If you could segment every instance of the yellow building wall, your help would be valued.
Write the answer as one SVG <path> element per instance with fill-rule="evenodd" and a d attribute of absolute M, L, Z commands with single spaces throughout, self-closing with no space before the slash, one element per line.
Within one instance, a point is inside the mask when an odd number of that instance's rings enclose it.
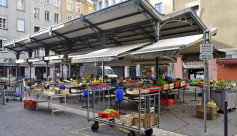
<path fill-rule="evenodd" d="M 80 17 L 81 14 L 84 14 L 85 15 L 89 13 L 89 9 L 90 5 L 85 2 L 81 1 L 81 13 L 77 13 L 76 10 L 76 0 L 73 0 L 73 11 L 68 11 L 67 8 L 67 0 L 63 0 L 62 3 L 62 22 L 66 22 L 67 20 L 67 16 L 69 15 L 73 16 L 73 19 L 77 18 L 75 17 Z M 91 3 L 92 11 L 93 12 L 94 12 L 94 8 L 92 4 Z"/>
<path fill-rule="evenodd" d="M 199 6 L 199 16 L 201 20 L 202 20 L 206 27 L 210 28 L 210 29 L 214 27 L 218 28 L 218 32 L 217 35 L 212 37 L 211 39 L 211 43 L 218 48 L 222 49 L 223 48 L 237 48 L 237 34 L 235 30 L 236 30 L 237 18 L 236 16 L 237 12 L 236 8 L 237 6 L 237 1 L 235 0 L 199 0 L 200 5 Z M 186 8 L 186 4 L 197 1 L 198 0 L 175 0 L 175 10 L 179 10 L 185 8 Z"/>
<path fill-rule="evenodd" d="M 173 0 L 149 0 L 149 1 L 154 8 L 156 7 L 154 6 L 158 3 L 162 3 L 163 5 L 163 13 L 165 14 L 173 11 Z"/>

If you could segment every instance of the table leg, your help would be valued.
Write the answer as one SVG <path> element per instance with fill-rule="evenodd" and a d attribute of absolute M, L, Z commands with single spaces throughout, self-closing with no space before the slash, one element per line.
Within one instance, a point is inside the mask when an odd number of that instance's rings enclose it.
<path fill-rule="evenodd" d="M 38 95 L 36 93 L 36 111 L 38 111 Z"/>
<path fill-rule="evenodd" d="M 199 100 L 196 100 L 196 87 L 195 90 L 195 100 L 190 100 L 193 101 L 198 101 L 199 103 Z"/>
<path fill-rule="evenodd" d="M 179 93 L 180 89 L 178 87 L 178 99 L 182 100 L 181 99 L 179 96 Z"/>
<path fill-rule="evenodd" d="M 184 102 L 185 92 L 185 87 L 183 90 L 183 102 L 179 102 L 185 104 L 187 104 L 187 105 L 189 104 Z"/>
<path fill-rule="evenodd" d="M 52 98 L 54 96 L 51 96 L 51 103 L 52 111 L 52 115 L 54 115 L 53 109 Z"/>
<path fill-rule="evenodd" d="M 65 104 L 64 109 L 66 114 L 66 96 L 68 95 L 65 95 Z"/>

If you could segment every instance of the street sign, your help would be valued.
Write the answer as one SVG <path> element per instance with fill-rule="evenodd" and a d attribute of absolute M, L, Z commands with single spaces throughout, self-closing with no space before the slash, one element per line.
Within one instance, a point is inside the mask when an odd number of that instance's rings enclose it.
<path fill-rule="evenodd" d="M 213 54 L 200 54 L 200 59 L 203 60 L 212 60 L 213 58 Z"/>
<path fill-rule="evenodd" d="M 200 53 L 207 54 L 212 54 L 213 52 L 213 45 L 211 44 L 201 44 L 200 47 Z"/>

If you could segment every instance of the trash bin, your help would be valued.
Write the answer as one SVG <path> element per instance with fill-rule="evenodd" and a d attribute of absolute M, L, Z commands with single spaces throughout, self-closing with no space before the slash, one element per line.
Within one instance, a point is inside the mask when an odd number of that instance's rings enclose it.
<path fill-rule="evenodd" d="M 227 109 L 233 109 L 237 107 L 237 100 L 236 102 L 237 96 L 237 91 L 234 89 L 230 89 L 218 88 L 215 88 L 211 89 L 211 100 L 214 100 L 220 110 L 221 109 L 223 112 L 224 110 L 224 100 L 227 100 L 228 101 L 228 105 Z"/>

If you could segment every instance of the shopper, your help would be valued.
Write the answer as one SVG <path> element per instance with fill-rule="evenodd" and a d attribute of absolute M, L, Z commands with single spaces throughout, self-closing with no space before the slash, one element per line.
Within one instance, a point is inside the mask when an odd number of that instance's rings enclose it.
<path fill-rule="evenodd" d="M 43 75 L 44 81 L 46 81 L 46 71 Z"/>

